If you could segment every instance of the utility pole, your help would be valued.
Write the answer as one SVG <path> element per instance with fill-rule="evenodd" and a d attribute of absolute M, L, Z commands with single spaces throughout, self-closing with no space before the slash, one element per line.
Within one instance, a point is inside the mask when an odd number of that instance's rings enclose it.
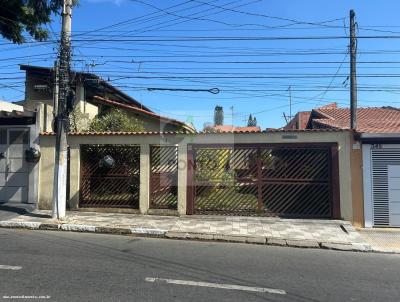
<path fill-rule="evenodd" d="M 288 87 L 289 95 L 289 120 L 293 119 L 292 118 L 292 99 L 291 90 L 291 86 Z"/>
<path fill-rule="evenodd" d="M 231 129 L 233 133 L 234 127 L 234 106 L 231 106 L 230 109 L 231 109 L 232 123 L 232 129 Z"/>
<path fill-rule="evenodd" d="M 357 45 L 357 41 L 355 31 L 355 14 L 354 10 L 350 10 L 350 129 L 357 129 L 357 93 L 356 70 L 356 61 Z"/>
<path fill-rule="evenodd" d="M 63 0 L 62 20 L 61 43 L 60 48 L 58 70 L 58 97 L 57 110 L 55 122 L 56 139 L 55 154 L 54 179 L 53 202 L 52 217 L 55 219 L 61 219 L 65 218 L 66 204 L 67 172 L 67 141 L 68 121 L 67 100 L 70 90 L 70 77 L 71 37 L 72 0 Z"/>
<path fill-rule="evenodd" d="M 291 90 L 291 86 L 289 86 L 287 90 L 289 93 L 289 115 L 287 116 L 285 112 L 283 112 L 283 116 L 287 124 L 291 121 L 292 117 L 292 99 Z"/>
<path fill-rule="evenodd" d="M 54 80 L 53 91 L 53 123 L 55 120 L 57 115 L 58 109 L 58 103 L 59 85 L 59 78 L 58 61 L 55 61 L 54 64 L 54 75 L 53 82 Z M 54 123 L 53 127 L 53 131 L 55 131 L 55 129 L 56 125 Z"/>

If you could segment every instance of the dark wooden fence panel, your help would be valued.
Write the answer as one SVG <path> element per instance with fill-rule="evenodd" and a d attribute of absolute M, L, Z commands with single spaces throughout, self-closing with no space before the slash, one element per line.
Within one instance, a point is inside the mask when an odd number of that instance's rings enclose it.
<path fill-rule="evenodd" d="M 80 207 L 126 208 L 131 208 L 138 209 L 139 205 L 140 169 L 140 147 L 129 145 L 82 145 L 80 150 L 81 158 L 81 174 L 80 199 L 79 203 Z"/>

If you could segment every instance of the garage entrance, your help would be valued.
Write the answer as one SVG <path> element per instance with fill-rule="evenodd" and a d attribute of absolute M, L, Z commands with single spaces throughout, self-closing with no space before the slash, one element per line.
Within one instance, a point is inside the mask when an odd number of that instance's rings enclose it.
<path fill-rule="evenodd" d="M 336 218 L 340 216 L 339 203 L 337 144 L 295 144 L 241 145 L 188 145 L 189 170 L 188 183 L 189 187 L 188 194 L 187 214 L 196 214 L 230 215 L 296 217 L 307 218 Z"/>
<path fill-rule="evenodd" d="M 363 163 L 364 199 L 365 223 L 366 227 L 400 227 L 400 144 L 363 144 Z"/>
<path fill-rule="evenodd" d="M 29 166 L 25 159 L 25 152 L 29 147 L 29 128 L 18 128 L 0 127 L 0 202 L 7 202 L 28 203 L 29 177 Z"/>

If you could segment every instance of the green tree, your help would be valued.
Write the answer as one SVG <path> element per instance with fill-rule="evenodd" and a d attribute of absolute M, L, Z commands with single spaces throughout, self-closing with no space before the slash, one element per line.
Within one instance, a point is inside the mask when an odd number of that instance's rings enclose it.
<path fill-rule="evenodd" d="M 143 122 L 133 117 L 128 116 L 128 115 L 125 111 L 118 109 L 113 109 L 103 115 L 95 117 L 91 122 L 89 126 L 89 131 L 98 132 L 140 132 L 145 130 Z"/>
<path fill-rule="evenodd" d="M 43 26 L 50 23 L 52 15 L 60 14 L 63 4 L 63 0 L 0 0 L 0 35 L 6 39 L 19 44 L 24 43 L 25 39 L 23 35 L 26 32 L 36 40 L 42 41 L 48 39 L 48 31 Z M 73 5 L 77 4 L 78 0 L 73 0 Z"/>
<path fill-rule="evenodd" d="M 257 126 L 257 122 L 256 117 L 253 117 L 251 113 L 248 118 L 247 126 L 251 127 L 252 126 Z"/>
<path fill-rule="evenodd" d="M 252 118 L 252 114 L 250 114 L 248 118 L 247 126 L 250 126 L 248 127 L 252 126 L 253 119 Z"/>
<path fill-rule="evenodd" d="M 223 107 L 221 106 L 216 106 L 214 112 L 214 124 L 215 126 L 219 125 L 223 125 L 224 121 L 224 116 Z"/>

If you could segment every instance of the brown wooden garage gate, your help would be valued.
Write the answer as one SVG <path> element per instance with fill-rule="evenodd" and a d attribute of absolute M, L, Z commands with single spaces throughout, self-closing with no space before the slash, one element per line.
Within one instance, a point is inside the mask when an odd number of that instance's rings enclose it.
<path fill-rule="evenodd" d="M 340 214 L 339 201 L 338 159 L 337 144 L 272 144 L 246 145 L 242 144 L 232 145 L 198 145 L 194 144 L 188 146 L 188 189 L 187 214 L 196 214 L 264 216 L 296 217 L 307 218 L 339 218 Z"/>

